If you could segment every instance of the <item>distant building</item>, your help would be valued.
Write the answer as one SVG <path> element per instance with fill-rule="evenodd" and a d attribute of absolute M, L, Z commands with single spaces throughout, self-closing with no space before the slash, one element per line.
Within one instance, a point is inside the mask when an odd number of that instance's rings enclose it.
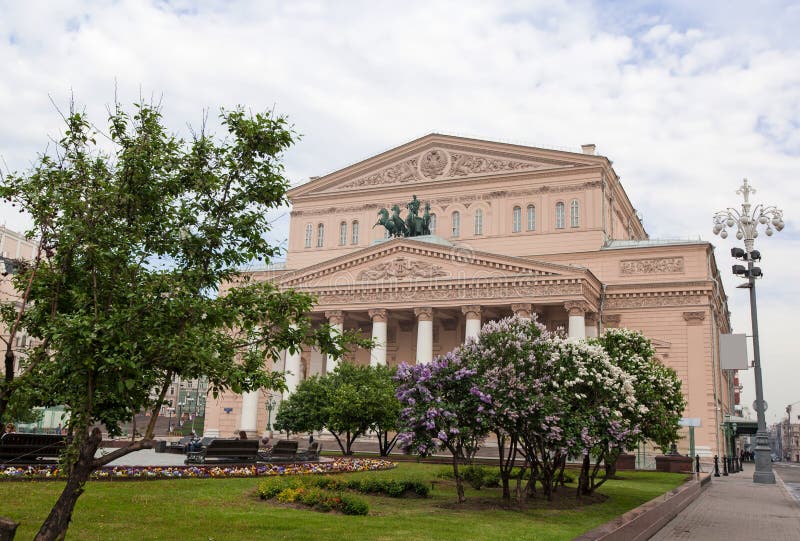
<path fill-rule="evenodd" d="M 702 419 L 695 433 L 699 454 L 721 454 L 723 438 L 720 427 L 724 415 L 733 415 L 733 373 L 723 374 L 719 362 L 718 334 L 731 332 L 727 301 L 710 242 L 650 240 L 609 159 L 596 154 L 594 145 L 583 145 L 583 152 L 567 152 L 431 134 L 289 190 L 292 211 L 286 265 L 253 271 L 251 277 L 316 295 L 318 302 L 311 319 L 342 329 L 357 329 L 379 342 L 372 351 L 358 351 L 350 360 L 362 364 L 425 363 L 477 334 L 483 322 L 512 315 L 535 317 L 551 330 L 562 329 L 573 338 L 592 337 L 612 326 L 639 329 L 652 339 L 659 359 L 677 371 L 689 404 L 683 416 Z M 240 396 L 228 393 L 209 403 L 204 433 L 229 435 L 239 430 L 263 432 L 269 413 L 264 392 Z M 291 371 L 287 383 L 291 393 L 303 378 L 332 370 L 337 363 L 311 348 L 273 360 L 276 368 Z M 394 204 L 405 218 L 410 212 L 427 221 L 429 236 L 387 239 L 384 227 L 373 227 L 383 207 L 391 213 Z M 688 437 L 679 446 L 688 450 Z"/>

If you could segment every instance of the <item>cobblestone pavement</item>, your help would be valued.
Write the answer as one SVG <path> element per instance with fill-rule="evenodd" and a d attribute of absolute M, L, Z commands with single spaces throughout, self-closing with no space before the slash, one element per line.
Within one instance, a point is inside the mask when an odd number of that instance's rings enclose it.
<path fill-rule="evenodd" d="M 744 471 L 727 477 L 712 478 L 711 486 L 697 499 L 653 537 L 652 541 L 692 540 L 713 541 L 752 541 L 756 540 L 783 541 L 797 541 L 800 537 L 800 504 L 791 497 L 788 489 L 777 474 L 778 483 L 774 485 L 755 484 L 752 480 L 754 464 L 745 464 Z"/>

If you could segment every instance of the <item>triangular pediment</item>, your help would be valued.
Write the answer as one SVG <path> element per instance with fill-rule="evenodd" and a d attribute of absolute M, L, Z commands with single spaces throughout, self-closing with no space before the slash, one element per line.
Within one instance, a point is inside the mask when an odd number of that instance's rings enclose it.
<path fill-rule="evenodd" d="M 284 288 L 347 287 L 358 284 L 409 283 L 487 280 L 512 277 L 552 279 L 563 278 L 575 278 L 583 275 L 584 269 L 462 249 L 456 246 L 437 244 L 411 239 L 394 239 L 318 264 L 281 275 L 279 283 Z"/>
<path fill-rule="evenodd" d="M 435 134 L 431 134 L 341 170 L 316 179 L 289 192 L 290 198 L 312 195 L 335 194 L 369 189 L 434 183 L 507 174 L 565 169 L 595 165 L 606 161 L 605 157 L 530 147 Z"/>

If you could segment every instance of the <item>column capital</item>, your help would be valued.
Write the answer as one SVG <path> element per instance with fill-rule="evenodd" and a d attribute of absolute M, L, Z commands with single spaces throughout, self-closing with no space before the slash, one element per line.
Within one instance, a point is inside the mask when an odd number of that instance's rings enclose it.
<path fill-rule="evenodd" d="M 481 305 L 467 305 L 461 307 L 463 313 L 466 317 L 467 320 L 481 320 Z"/>
<path fill-rule="evenodd" d="M 344 321 L 344 312 L 340 310 L 335 310 L 329 311 L 324 312 L 325 317 L 327 318 L 330 325 L 342 325 Z"/>
<path fill-rule="evenodd" d="M 604 314 L 602 317 L 602 321 L 604 325 L 611 328 L 615 328 L 619 326 L 621 321 L 621 315 L 617 314 Z"/>
<path fill-rule="evenodd" d="M 369 316 L 371 317 L 373 322 L 381 323 L 386 323 L 388 319 L 388 314 L 386 309 L 370 309 L 368 312 Z"/>
<path fill-rule="evenodd" d="M 418 320 L 419 321 L 433 321 L 433 307 L 418 307 L 414 309 L 414 313 Z"/>
<path fill-rule="evenodd" d="M 533 305 L 530 303 L 516 303 L 511 305 L 512 310 L 515 316 L 522 318 L 527 318 L 529 319 L 533 317 Z"/>
<path fill-rule="evenodd" d="M 592 308 L 587 301 L 568 301 L 564 303 L 564 307 L 568 312 L 568 316 L 582 316 Z"/>

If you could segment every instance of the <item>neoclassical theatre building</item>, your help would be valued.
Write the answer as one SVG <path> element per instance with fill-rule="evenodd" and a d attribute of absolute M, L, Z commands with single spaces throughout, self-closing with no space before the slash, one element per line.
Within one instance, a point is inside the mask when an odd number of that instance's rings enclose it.
<path fill-rule="evenodd" d="M 339 329 L 359 329 L 376 340 L 377 348 L 352 353 L 354 362 L 395 365 L 404 362 L 428 362 L 478 333 L 483 322 L 513 314 L 536 318 L 552 330 L 561 328 L 573 338 L 592 337 L 610 327 L 639 329 L 652 339 L 660 359 L 679 373 L 688 402 L 684 417 L 701 418 L 695 437 L 699 453 L 717 453 L 721 446 L 720 422 L 732 409 L 727 378 L 719 366 L 718 334 L 731 332 L 726 300 L 710 242 L 650 240 L 609 159 L 596 154 L 592 144 L 575 153 L 431 134 L 289 190 L 292 210 L 286 263 L 252 271 L 255 278 L 277 282 L 280 286 L 313 293 L 319 301 L 311 317 Z M 261 392 L 209 399 L 205 435 L 230 436 L 240 430 L 263 434 L 268 423 L 270 397 Z M 306 377 L 332 370 L 338 361 L 309 349 L 274 360 L 275 369 L 287 369 L 289 393 Z M 425 221 L 427 235 L 390 238 L 386 228 L 375 223 L 398 211 L 404 220 L 412 212 Z"/>

